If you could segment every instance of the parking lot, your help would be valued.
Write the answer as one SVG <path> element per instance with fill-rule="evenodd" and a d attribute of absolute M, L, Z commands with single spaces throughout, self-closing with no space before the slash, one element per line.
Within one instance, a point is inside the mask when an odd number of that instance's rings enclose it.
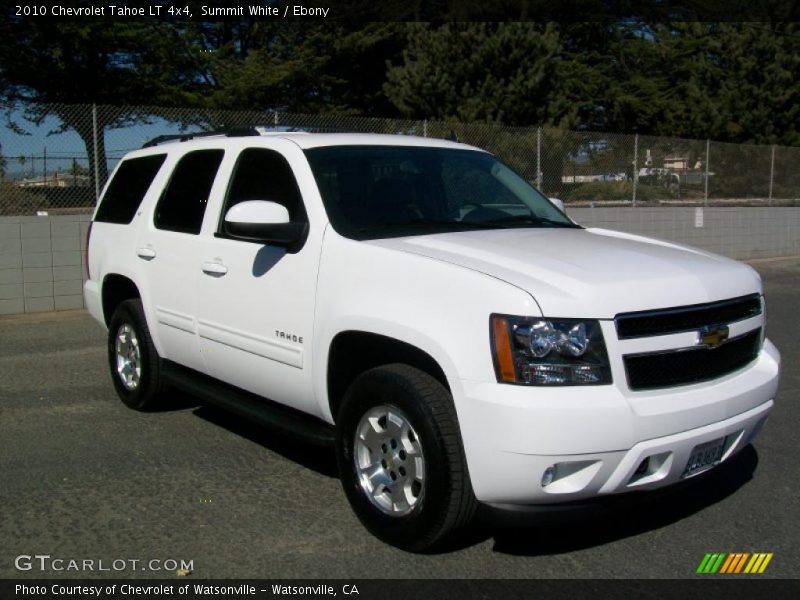
<path fill-rule="evenodd" d="M 800 259 L 753 262 L 766 282 L 768 334 L 782 352 L 784 371 L 777 405 L 760 438 L 733 460 L 680 492 L 592 519 L 527 527 L 475 526 L 459 544 L 436 555 L 411 555 L 384 545 L 363 530 L 341 492 L 332 453 L 276 437 L 215 409 L 199 407 L 188 397 L 173 397 L 170 409 L 145 415 L 126 409 L 114 394 L 107 367 L 104 332 L 83 310 L 0 318 L 0 577 L 79 577 L 93 573 L 16 570 L 16 556 L 46 554 L 67 560 L 192 561 L 193 578 L 258 577 L 436 578 L 440 577 L 557 578 L 561 577 L 666 578 L 692 576 L 706 552 L 770 552 L 775 554 L 763 577 L 795 577 L 800 555 L 798 436 L 800 429 L 800 341 L 797 308 L 800 304 Z M 140 571 L 137 567 L 111 573 L 123 577 L 174 577 L 174 571 Z"/>

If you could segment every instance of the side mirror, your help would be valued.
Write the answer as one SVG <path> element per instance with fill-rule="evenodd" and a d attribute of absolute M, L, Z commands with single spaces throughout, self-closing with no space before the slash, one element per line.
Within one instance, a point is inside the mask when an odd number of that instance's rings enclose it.
<path fill-rule="evenodd" d="M 274 202 L 262 200 L 253 200 L 239 203 L 228 210 L 224 218 L 223 229 L 224 233 L 233 238 L 265 244 L 284 246 L 291 250 L 300 246 L 305 239 L 308 229 L 308 223 L 291 223 L 288 211 L 284 206 Z"/>
<path fill-rule="evenodd" d="M 564 203 L 561 199 L 551 197 L 549 199 L 560 211 L 565 213 L 566 212 Z"/>

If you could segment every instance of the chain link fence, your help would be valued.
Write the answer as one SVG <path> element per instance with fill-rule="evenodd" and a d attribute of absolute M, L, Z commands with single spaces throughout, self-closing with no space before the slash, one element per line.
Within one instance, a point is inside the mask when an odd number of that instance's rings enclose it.
<path fill-rule="evenodd" d="M 8 109 L 0 140 L 0 215 L 53 214 L 90 211 L 110 172 L 125 154 L 159 135 L 189 134 L 220 129 L 260 126 L 276 131 L 384 133 L 454 139 L 492 151 L 545 193 L 574 206 L 800 206 L 800 148 L 779 146 L 730 144 L 711 141 L 624 134 L 569 131 L 546 127 L 508 127 L 492 124 L 369 118 L 345 115 L 311 115 L 271 112 L 210 110 L 129 106 L 124 107 L 50 104 Z"/>

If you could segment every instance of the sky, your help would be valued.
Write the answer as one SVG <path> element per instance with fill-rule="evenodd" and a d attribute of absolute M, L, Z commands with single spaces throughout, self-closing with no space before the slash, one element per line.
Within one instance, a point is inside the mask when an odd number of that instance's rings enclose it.
<path fill-rule="evenodd" d="M 71 130 L 61 133 L 49 134 L 58 129 L 61 122 L 57 117 L 49 116 L 38 126 L 22 119 L 22 111 L 15 111 L 10 116 L 11 120 L 23 129 L 28 135 L 19 135 L 4 122 L 0 123 L 0 149 L 6 160 L 6 175 L 13 178 L 30 175 L 32 170 L 34 176 L 42 176 L 43 158 L 46 149 L 48 173 L 67 171 L 71 168 L 73 157 L 83 167 L 88 166 L 85 147 L 78 134 Z M 162 119 L 153 119 L 151 123 L 129 126 L 119 129 L 107 129 L 105 135 L 106 150 L 110 170 L 126 152 L 139 148 L 147 141 L 160 135 L 181 133 L 179 125 Z M 24 164 L 18 160 L 19 155 L 25 157 Z M 186 131 L 195 131 L 200 128 L 190 128 Z"/>

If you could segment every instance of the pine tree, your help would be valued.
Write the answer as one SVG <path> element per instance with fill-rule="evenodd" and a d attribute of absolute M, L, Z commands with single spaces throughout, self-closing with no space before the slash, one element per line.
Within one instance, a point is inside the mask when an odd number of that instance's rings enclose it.
<path fill-rule="evenodd" d="M 437 27 L 427 24 L 409 25 L 407 48 L 403 54 L 403 61 L 389 67 L 385 89 L 387 95 L 404 115 L 417 118 L 454 119 L 466 122 L 479 121 L 512 124 L 530 124 L 560 120 L 569 110 L 560 106 L 562 114 L 554 114 L 550 111 L 554 94 L 559 86 L 558 72 L 555 58 L 559 48 L 559 36 L 554 27 L 527 23 L 448 23 Z"/>

